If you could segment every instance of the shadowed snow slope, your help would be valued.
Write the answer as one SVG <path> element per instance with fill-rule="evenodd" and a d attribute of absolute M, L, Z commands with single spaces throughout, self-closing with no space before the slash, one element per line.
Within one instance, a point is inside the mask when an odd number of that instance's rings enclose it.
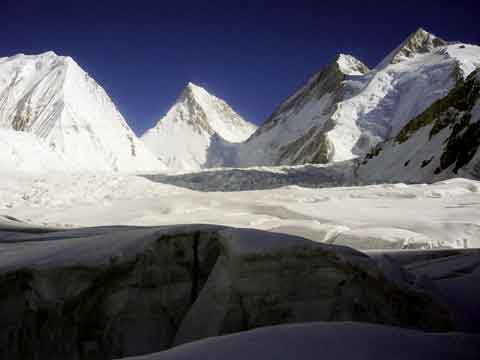
<path fill-rule="evenodd" d="M 166 169 L 146 148 L 129 127 L 104 90 L 78 66 L 76 62 L 69 57 L 58 56 L 51 51 L 40 55 L 19 55 L 0 59 L 0 144 L 2 148 L 0 155 L 1 172 L 38 172 L 61 171 L 66 172 L 95 171 L 107 172 L 120 171 L 124 172 L 155 171 Z"/>
<path fill-rule="evenodd" d="M 256 130 L 256 126 L 244 120 L 225 102 L 210 94 L 204 89 L 191 83 L 189 83 L 168 113 L 159 121 L 155 127 L 149 130 L 141 138 L 155 155 L 167 164 L 173 170 L 197 170 L 201 168 L 213 166 L 217 163 L 221 165 L 232 160 L 227 158 L 229 153 L 229 143 L 236 143 L 244 141 Z"/>
<path fill-rule="evenodd" d="M 478 359 L 480 352 L 480 336 L 456 333 L 448 334 L 432 334 L 383 326 L 357 323 L 324 323 L 315 323 L 269 327 L 241 333 L 208 339 L 185 345 L 166 351 L 141 357 L 129 358 L 131 360 L 204 360 L 221 359 L 242 360 L 246 359 L 255 360 L 280 360 L 284 359 L 323 360 L 355 359 L 362 360 L 382 359 L 401 360 L 422 360 L 426 359 L 447 360 L 453 359 L 472 360 Z"/>

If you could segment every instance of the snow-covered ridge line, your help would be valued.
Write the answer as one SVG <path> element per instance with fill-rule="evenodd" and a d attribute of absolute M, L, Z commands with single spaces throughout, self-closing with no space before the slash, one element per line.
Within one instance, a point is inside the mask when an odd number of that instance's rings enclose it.
<path fill-rule="evenodd" d="M 480 47 L 461 43 L 448 43 L 420 28 L 411 35 L 378 66 L 370 71 L 356 59 L 340 54 L 335 61 L 309 80 L 305 86 L 284 102 L 247 142 L 238 146 L 238 166 L 295 165 L 305 163 L 328 163 L 353 159 L 364 156 L 379 143 L 396 135 L 406 123 L 421 113 L 437 100 L 445 96 L 460 81 L 464 80 L 480 63 Z"/>

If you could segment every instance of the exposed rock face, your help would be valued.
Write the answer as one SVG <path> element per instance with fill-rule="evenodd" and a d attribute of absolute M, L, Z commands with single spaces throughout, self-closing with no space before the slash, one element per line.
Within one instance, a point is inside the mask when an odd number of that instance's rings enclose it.
<path fill-rule="evenodd" d="M 365 255 L 348 248 L 318 244 L 296 237 L 251 230 L 231 229 L 213 226 L 178 226 L 169 228 L 122 228 L 92 229 L 37 235 L 2 233 L 0 247 L 1 268 L 0 287 L 0 358 L 20 359 L 105 359 L 160 351 L 173 345 L 209 336 L 229 333 L 268 325 L 319 320 L 356 320 L 432 330 L 448 330 L 451 326 L 446 310 L 426 295 L 407 287 L 401 288 L 386 278 L 372 260 Z"/>

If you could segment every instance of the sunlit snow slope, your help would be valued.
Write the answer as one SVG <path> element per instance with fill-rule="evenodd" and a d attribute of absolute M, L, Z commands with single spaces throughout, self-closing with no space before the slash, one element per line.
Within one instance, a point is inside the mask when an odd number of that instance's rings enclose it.
<path fill-rule="evenodd" d="M 271 117 L 240 149 L 239 166 L 296 164 L 313 162 L 322 163 L 345 160 L 365 155 L 376 144 L 396 135 L 408 122 L 426 109 L 435 101 L 447 95 L 449 91 L 470 74 L 480 63 L 480 47 L 466 44 L 449 44 L 420 28 L 391 53 L 374 69 L 370 71 L 357 60 L 350 56 L 341 55 L 330 65 L 317 74 L 298 92 L 284 103 Z"/>
<path fill-rule="evenodd" d="M 159 171 L 165 168 L 146 148 L 129 127 L 104 90 L 70 57 L 57 56 L 53 51 L 38 55 L 19 55 L 0 59 L 0 145 L 2 149 L 0 156 L 0 166 L 3 172 L 63 171 L 68 172 L 90 171 L 117 172 Z"/>
<path fill-rule="evenodd" d="M 129 175 L 76 175 L 64 174 L 33 177 L 29 176 L 3 176 L 0 185 L 0 217 L 6 215 L 32 223 L 50 226 L 79 226 L 130 225 L 151 226 L 179 224 L 219 224 L 237 227 L 252 228 L 296 235 L 317 241 L 350 246 L 359 249 L 465 247 L 480 247 L 480 182 L 466 179 L 454 179 L 429 185 L 421 184 L 416 185 L 394 184 L 349 187 L 315 188 L 313 181 L 315 176 L 323 179 L 321 169 L 309 168 L 293 173 L 260 169 L 255 173 L 236 173 L 233 179 L 226 177 L 223 182 L 246 182 L 245 177 L 259 189 L 262 184 L 280 181 L 276 189 L 232 192 L 212 192 L 192 191 L 179 187 L 150 181 L 142 177 Z M 193 181 L 207 185 L 210 181 L 220 183 L 222 179 L 203 178 L 201 173 Z M 283 186 L 287 181 L 286 177 L 291 177 L 290 184 L 305 183 L 305 188 L 295 185 Z M 226 172 L 219 171 L 220 178 Z"/>
<path fill-rule="evenodd" d="M 189 83 L 168 113 L 159 121 L 155 127 L 147 131 L 141 138 L 145 143 L 159 159 L 165 162 L 173 170 L 198 170 L 205 167 L 228 164 L 235 160 L 229 158 L 234 156 L 234 146 L 230 143 L 238 143 L 247 139 L 256 129 L 255 125 L 244 120 L 225 102 L 210 94 L 204 89 L 191 83 Z"/>
<path fill-rule="evenodd" d="M 405 125 L 397 136 L 379 145 L 369 153 L 361 163 L 356 173 L 363 182 L 388 181 L 428 182 L 458 176 L 473 178 L 480 178 L 480 69 L 476 69 L 465 81 L 459 81 L 458 85 L 445 97 L 437 101 L 424 112 Z"/>

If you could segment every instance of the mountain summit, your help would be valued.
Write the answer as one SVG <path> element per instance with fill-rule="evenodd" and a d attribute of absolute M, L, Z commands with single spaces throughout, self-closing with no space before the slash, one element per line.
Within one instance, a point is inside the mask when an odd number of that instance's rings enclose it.
<path fill-rule="evenodd" d="M 422 54 L 430 52 L 438 47 L 447 45 L 447 42 L 424 30 L 423 28 L 419 28 L 413 33 L 384 59 L 380 63 L 376 68 L 383 68 L 388 65 L 398 63 L 413 57 L 418 54 Z"/>
<path fill-rule="evenodd" d="M 75 172 L 79 171 L 132 172 L 164 169 L 163 165 L 150 153 L 129 127 L 106 93 L 72 58 L 60 56 L 51 51 L 38 55 L 18 55 L 0 59 L 0 140 L 3 144 L 0 160 L 1 171 L 62 171 Z"/>
<path fill-rule="evenodd" d="M 335 126 L 330 117 L 337 107 L 337 103 L 348 97 L 356 89 L 357 83 L 356 79 L 368 75 L 369 68 L 353 56 L 341 54 L 336 57 L 334 61 L 310 78 L 304 86 L 279 106 L 279 107 L 248 141 L 239 147 L 238 161 L 240 166 L 273 165 L 289 165 L 305 163 L 325 163 L 331 159 L 333 148 L 324 135 Z M 346 81 L 351 78 L 353 86 Z"/>
<path fill-rule="evenodd" d="M 256 130 L 256 126 L 246 121 L 239 115 L 224 101 L 210 94 L 203 88 L 189 82 L 175 103 L 163 118 L 158 122 L 154 128 L 150 129 L 142 136 L 142 140 L 152 152 L 172 169 L 177 170 L 197 170 L 207 166 L 211 157 L 216 158 L 223 155 L 215 153 L 216 146 L 221 144 L 236 143 L 244 141 Z"/>

